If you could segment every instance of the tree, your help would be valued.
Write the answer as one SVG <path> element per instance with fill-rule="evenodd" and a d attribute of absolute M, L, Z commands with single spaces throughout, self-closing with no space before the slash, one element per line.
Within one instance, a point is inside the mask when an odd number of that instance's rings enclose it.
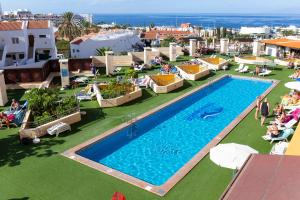
<path fill-rule="evenodd" d="M 149 25 L 150 29 L 152 29 L 156 26 L 155 25 L 153 22 L 149 24 L 151 25 L 150 26 Z"/>
<path fill-rule="evenodd" d="M 80 22 L 75 20 L 74 15 L 72 12 L 65 12 L 63 16 L 63 20 L 59 27 L 58 31 L 60 35 L 62 38 L 66 38 L 70 41 L 71 41 L 75 38 L 79 36 L 81 36 L 83 28 L 83 27 Z"/>
<path fill-rule="evenodd" d="M 282 33 L 283 36 L 290 36 L 295 34 L 296 33 L 292 30 L 283 30 Z"/>
<path fill-rule="evenodd" d="M 161 47 L 169 47 L 170 43 L 175 42 L 176 42 L 176 38 L 175 38 L 172 36 L 168 36 L 168 37 L 161 41 Z"/>
<path fill-rule="evenodd" d="M 102 47 L 97 49 L 96 50 L 96 55 L 99 56 L 105 56 L 105 52 L 108 51 L 112 51 L 111 47 Z"/>

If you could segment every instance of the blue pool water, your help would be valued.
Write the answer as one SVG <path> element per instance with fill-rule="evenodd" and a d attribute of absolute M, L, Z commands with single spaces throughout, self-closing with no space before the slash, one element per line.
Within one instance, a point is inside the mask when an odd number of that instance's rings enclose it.
<path fill-rule="evenodd" d="M 178 101 L 122 130 L 110 137 L 91 145 L 77 153 L 82 156 L 152 184 L 155 185 L 162 185 L 207 144 L 223 130 L 227 126 L 259 96 L 263 93 L 271 86 L 272 82 L 248 80 L 228 77 L 226 77 L 211 85 L 190 95 L 182 100 Z"/>

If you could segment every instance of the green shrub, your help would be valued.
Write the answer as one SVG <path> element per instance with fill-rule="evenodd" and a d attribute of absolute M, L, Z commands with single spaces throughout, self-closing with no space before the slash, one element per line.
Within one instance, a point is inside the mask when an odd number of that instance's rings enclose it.
<path fill-rule="evenodd" d="M 106 88 L 102 89 L 101 92 L 101 96 L 105 99 L 117 98 L 117 97 L 125 95 L 126 93 L 130 91 L 132 86 L 131 84 L 126 82 L 121 84 L 118 83 L 114 80 L 110 82 L 109 83 Z"/>
<path fill-rule="evenodd" d="M 52 116 L 54 117 L 72 109 L 76 107 L 77 106 L 77 102 L 75 98 L 73 97 L 67 97 L 61 98 L 59 94 L 59 90 L 49 89 L 45 88 L 47 89 L 33 89 L 29 91 L 25 94 L 25 98 L 26 98 L 29 104 L 29 109 L 31 110 L 32 118 L 33 116 L 33 121 L 42 121 L 46 119 L 48 119 Z"/>

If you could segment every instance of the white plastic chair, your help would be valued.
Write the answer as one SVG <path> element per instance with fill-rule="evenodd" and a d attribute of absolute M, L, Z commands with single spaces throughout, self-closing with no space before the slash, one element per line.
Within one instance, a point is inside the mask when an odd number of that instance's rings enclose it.
<path fill-rule="evenodd" d="M 54 135 L 55 133 L 56 137 L 61 133 L 67 131 L 71 131 L 71 126 L 65 123 L 61 122 L 57 124 L 56 124 L 53 126 L 47 129 L 47 131 L 49 135 Z"/>

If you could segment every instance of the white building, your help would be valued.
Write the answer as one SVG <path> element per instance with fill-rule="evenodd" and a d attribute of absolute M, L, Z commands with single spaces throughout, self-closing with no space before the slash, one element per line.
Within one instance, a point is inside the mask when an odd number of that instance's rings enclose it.
<path fill-rule="evenodd" d="M 241 35 L 246 35 L 259 36 L 264 38 L 268 37 L 272 35 L 272 28 L 267 26 L 262 26 L 264 27 L 241 27 L 240 32 Z"/>
<path fill-rule="evenodd" d="M 72 41 L 71 42 L 71 57 L 74 58 L 88 58 L 91 56 L 95 56 L 97 52 L 96 53 L 96 49 L 105 47 L 109 47 L 111 48 L 113 52 L 117 53 L 131 51 L 133 50 L 133 45 L 136 45 L 137 43 L 141 43 L 141 41 L 138 35 L 135 31 L 127 31 L 122 30 L 124 31 L 110 32 L 106 32 L 95 34 L 91 34 L 80 37 L 77 38 Z"/>
<path fill-rule="evenodd" d="M 30 20 L 32 21 L 20 21 L 0 22 L 0 68 L 4 68 L 8 66 L 17 66 L 24 65 L 46 60 L 57 57 L 57 50 L 55 44 L 55 38 L 52 23 L 49 21 L 36 21 Z"/>
<path fill-rule="evenodd" d="M 82 18 L 83 16 L 83 19 L 91 24 L 93 24 L 93 15 L 91 14 L 79 14 Z"/>
<path fill-rule="evenodd" d="M 26 9 L 16 9 L 18 10 L 4 11 L 2 17 L 2 18 L 7 19 L 26 20 L 34 19 L 34 16 L 31 11 L 30 11 Z"/>

